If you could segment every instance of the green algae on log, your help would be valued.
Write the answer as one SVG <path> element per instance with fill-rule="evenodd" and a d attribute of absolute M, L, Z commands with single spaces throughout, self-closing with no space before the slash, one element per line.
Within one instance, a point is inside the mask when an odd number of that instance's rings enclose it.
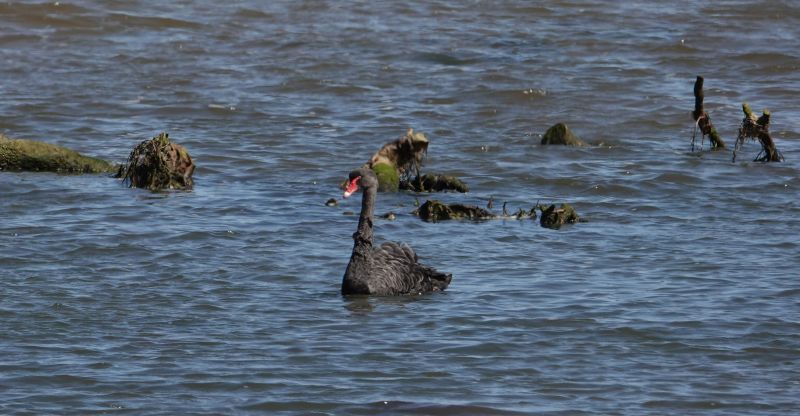
<path fill-rule="evenodd" d="M 733 154 L 733 160 L 735 163 L 737 151 L 743 146 L 746 139 L 756 140 L 757 138 L 762 146 L 762 150 L 753 161 L 770 162 L 780 162 L 784 160 L 782 154 L 778 151 L 772 138 L 769 132 L 770 112 L 765 109 L 761 117 L 756 117 L 749 105 L 745 102 L 742 106 L 743 111 L 745 115 L 740 126 L 736 143 Z"/>
<path fill-rule="evenodd" d="M 443 220 L 458 219 L 466 219 L 477 220 L 494 218 L 493 214 L 486 210 L 476 206 L 460 204 L 445 204 L 435 200 L 427 200 L 424 204 L 417 209 L 413 213 L 425 221 L 435 222 Z"/>
<path fill-rule="evenodd" d="M 571 131 L 565 123 L 557 123 L 549 128 L 542 137 L 541 144 L 544 145 L 561 145 L 581 147 L 588 145 Z"/>
<path fill-rule="evenodd" d="M 19 171 L 44 171 L 64 173 L 112 173 L 118 168 L 114 165 L 103 160 L 83 155 L 73 150 L 47 143 L 36 141 L 20 139 L 12 139 L 0 134 L 0 170 Z"/>
<path fill-rule="evenodd" d="M 152 190 L 169 189 L 191 189 L 193 185 L 192 175 L 195 169 L 192 159 L 187 151 L 183 146 L 170 142 L 167 133 L 162 133 L 152 139 L 143 141 L 133 149 L 126 165 L 120 166 L 117 176 L 132 187 L 144 188 Z"/>
<path fill-rule="evenodd" d="M 540 225 L 546 228 L 557 229 L 565 224 L 578 222 L 580 219 L 573 207 L 565 203 L 558 209 L 554 204 L 546 208 L 542 206 L 540 207 L 542 214 L 541 213 Z"/>
<path fill-rule="evenodd" d="M 695 124 L 695 129 L 692 136 L 692 151 L 694 151 L 696 130 L 699 128 L 701 135 L 701 144 L 703 138 L 708 134 L 711 144 L 712 150 L 725 149 L 725 144 L 710 121 L 710 117 L 704 109 L 704 94 L 703 90 L 704 78 L 701 76 L 697 76 L 694 86 L 695 108 L 692 114 Z"/>
<path fill-rule="evenodd" d="M 457 177 L 448 175 L 423 174 L 422 176 L 418 175 L 412 180 L 400 180 L 400 189 L 409 190 L 416 192 L 431 192 L 454 191 L 464 193 L 469 191 L 467 185 Z"/>

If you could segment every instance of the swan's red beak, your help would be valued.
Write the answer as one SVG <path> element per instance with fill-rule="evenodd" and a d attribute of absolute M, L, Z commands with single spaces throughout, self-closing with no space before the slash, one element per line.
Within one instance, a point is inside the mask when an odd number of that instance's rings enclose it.
<path fill-rule="evenodd" d="M 345 191 L 343 195 L 344 199 L 349 197 L 355 192 L 358 190 L 358 184 L 362 176 L 358 176 L 351 181 L 350 182 Z"/>

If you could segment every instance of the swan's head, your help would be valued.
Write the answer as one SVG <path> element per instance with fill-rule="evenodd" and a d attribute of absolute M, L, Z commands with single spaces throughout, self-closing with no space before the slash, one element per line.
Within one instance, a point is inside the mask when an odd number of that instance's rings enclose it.
<path fill-rule="evenodd" d="M 342 197 L 347 198 L 360 189 L 366 189 L 370 187 L 377 187 L 378 183 L 377 177 L 371 169 L 367 167 L 362 167 L 362 168 L 354 170 L 350 172 L 345 191 Z"/>

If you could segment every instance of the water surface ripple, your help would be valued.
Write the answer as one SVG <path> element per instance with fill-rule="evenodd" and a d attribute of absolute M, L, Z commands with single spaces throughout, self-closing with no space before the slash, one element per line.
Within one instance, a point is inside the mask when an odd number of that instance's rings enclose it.
<path fill-rule="evenodd" d="M 0 3 L 0 132 L 13 137 L 43 140 L 121 163 L 135 144 L 164 130 L 189 149 L 198 165 L 194 192 L 163 193 L 129 190 L 108 177 L 0 172 L 0 414 L 74 414 L 587 415 L 787 415 L 800 413 L 800 291 L 798 284 L 800 78 L 800 13 L 793 2 L 744 0 L 658 3 L 433 1 L 420 2 L 312 1 L 173 2 L 84 0 L 51 2 L 13 1 Z M 426 262 L 455 275 L 448 292 L 415 298 L 344 299 L 337 292 L 352 246 L 358 200 L 324 206 L 348 171 L 411 126 L 432 139 L 426 170 L 462 176 L 472 192 L 435 196 L 444 201 L 484 205 L 491 198 L 515 211 L 538 202 L 570 202 L 588 222 L 554 231 L 527 221 L 423 223 L 409 214 L 419 194 L 380 194 L 376 211 L 398 213 L 396 221 L 376 220 L 377 239 L 409 242 Z M 771 130 L 787 161 L 779 164 L 752 163 L 759 146 L 748 142 L 736 164 L 728 151 L 690 153 L 692 87 L 696 75 L 706 76 L 706 107 L 723 138 L 732 146 L 744 101 L 773 111 Z M 538 146 L 541 134 L 555 122 L 566 122 L 593 147 L 573 149 Z"/>

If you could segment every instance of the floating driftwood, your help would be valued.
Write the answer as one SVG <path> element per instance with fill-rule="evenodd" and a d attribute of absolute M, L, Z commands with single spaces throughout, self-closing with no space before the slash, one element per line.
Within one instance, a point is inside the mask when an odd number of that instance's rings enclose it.
<path fill-rule="evenodd" d="M 113 164 L 100 159 L 83 155 L 73 150 L 43 142 L 20 139 L 12 139 L 0 134 L 0 170 L 17 171 L 43 171 L 65 173 L 112 173 L 118 168 Z"/>
<path fill-rule="evenodd" d="M 404 179 L 400 181 L 399 189 L 417 192 L 431 192 L 454 191 L 464 193 L 469 192 L 467 185 L 457 177 L 448 175 L 428 174 L 418 175 L 411 180 Z"/>
<path fill-rule="evenodd" d="M 733 160 L 735 163 L 737 152 L 743 145 L 746 139 L 758 140 L 762 146 L 762 150 L 753 161 L 772 162 L 779 162 L 784 160 L 782 155 L 778 150 L 769 132 L 770 114 L 769 110 L 764 110 L 762 116 L 757 118 L 747 103 L 743 103 L 742 108 L 745 115 L 740 126 L 736 143 L 733 154 Z"/>
<path fill-rule="evenodd" d="M 193 185 L 192 175 L 195 169 L 192 159 L 187 151 L 183 146 L 170 142 L 167 133 L 162 133 L 152 139 L 143 141 L 133 149 L 126 165 L 120 166 L 117 176 L 131 187 L 145 188 L 150 190 L 169 189 L 191 189 Z"/>
<path fill-rule="evenodd" d="M 701 149 L 705 136 L 709 136 L 712 149 L 721 149 L 725 148 L 725 144 L 712 124 L 709 115 L 704 109 L 704 94 L 703 90 L 704 80 L 703 76 L 697 76 L 694 86 L 695 107 L 692 115 L 695 122 L 695 127 L 693 131 L 691 143 L 692 151 L 695 149 L 696 133 L 699 128 L 701 135 Z"/>
<path fill-rule="evenodd" d="M 540 205 L 541 213 L 540 225 L 546 228 L 557 229 L 564 225 L 578 222 L 580 219 L 577 213 L 571 205 L 564 203 L 558 209 L 555 204 L 545 208 Z"/>
<path fill-rule="evenodd" d="M 588 145 L 571 131 L 565 123 L 557 123 L 549 128 L 544 134 L 541 141 L 541 145 L 561 145 L 581 147 Z"/>

